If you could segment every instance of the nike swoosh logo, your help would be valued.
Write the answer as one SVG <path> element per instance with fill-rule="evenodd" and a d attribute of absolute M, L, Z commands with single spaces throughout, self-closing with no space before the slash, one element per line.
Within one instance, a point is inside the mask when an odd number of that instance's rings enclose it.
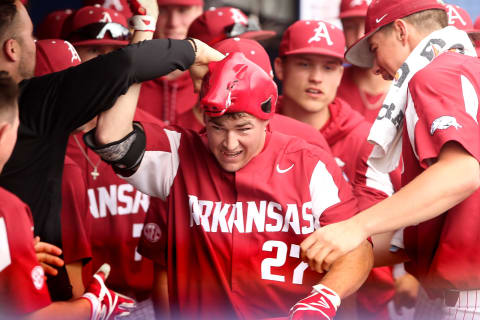
<path fill-rule="evenodd" d="M 388 14 L 385 14 L 385 15 L 378 19 L 377 17 L 376 22 L 377 24 L 381 22 Z"/>
<path fill-rule="evenodd" d="M 276 168 L 277 172 L 283 174 L 281 173 L 285 173 L 291 170 L 294 166 L 294 164 L 292 164 L 289 168 L 285 169 L 280 169 L 279 165 L 277 164 Z"/>

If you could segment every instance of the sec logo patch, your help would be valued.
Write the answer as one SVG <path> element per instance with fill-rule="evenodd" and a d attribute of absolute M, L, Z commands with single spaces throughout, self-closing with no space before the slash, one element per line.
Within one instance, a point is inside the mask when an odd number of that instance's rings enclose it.
<path fill-rule="evenodd" d="M 149 223 L 144 226 L 144 228 L 143 233 L 145 237 L 149 242 L 154 243 L 160 240 L 162 232 L 161 231 L 160 227 L 155 223 Z"/>

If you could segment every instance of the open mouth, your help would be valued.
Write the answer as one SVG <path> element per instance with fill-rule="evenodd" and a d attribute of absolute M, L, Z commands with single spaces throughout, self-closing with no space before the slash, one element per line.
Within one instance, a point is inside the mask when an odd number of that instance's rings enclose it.
<path fill-rule="evenodd" d="M 318 96 L 316 95 L 321 95 L 322 93 L 322 91 L 317 89 L 312 88 L 308 88 L 306 91 L 309 95 Z"/>
<path fill-rule="evenodd" d="M 240 155 L 243 151 L 231 152 L 222 151 L 222 153 L 223 157 L 227 160 L 233 160 L 239 157 Z"/>

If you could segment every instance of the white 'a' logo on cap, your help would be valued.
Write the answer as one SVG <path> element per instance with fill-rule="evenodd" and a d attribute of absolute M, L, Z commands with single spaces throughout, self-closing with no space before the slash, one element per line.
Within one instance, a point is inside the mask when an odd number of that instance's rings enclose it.
<path fill-rule="evenodd" d="M 68 49 L 72 55 L 71 62 L 78 60 L 80 63 L 81 61 L 81 60 L 76 50 L 73 45 L 70 42 L 66 41 L 65 41 L 63 42 L 67 45 Z"/>
<path fill-rule="evenodd" d="M 461 24 L 465 26 L 466 24 L 465 20 L 464 20 L 456 9 L 453 5 L 446 5 L 447 9 L 448 9 L 447 14 L 448 12 L 448 23 L 449 25 L 453 25 L 455 20 L 457 19 L 459 20 Z"/>
<path fill-rule="evenodd" d="M 103 23 L 112 22 L 112 19 L 109 13 L 108 12 L 104 12 L 101 14 L 103 14 L 102 18 L 98 21 Z"/>
<path fill-rule="evenodd" d="M 350 7 L 352 8 L 357 6 L 361 6 L 364 3 L 366 3 L 368 7 L 369 4 L 370 6 L 371 0 L 352 0 L 351 4 L 350 2 Z"/>
<path fill-rule="evenodd" d="M 105 0 L 103 7 L 108 8 L 113 8 L 118 11 L 122 11 L 123 10 L 123 6 L 120 0 Z"/>
<path fill-rule="evenodd" d="M 309 43 L 316 41 L 316 42 L 320 42 L 323 37 L 326 41 L 329 46 L 333 45 L 333 41 L 331 39 L 329 34 L 328 29 L 324 22 L 320 21 L 319 20 L 318 25 L 318 27 L 313 31 L 315 32 L 314 36 L 309 39 L 308 42 Z"/>
<path fill-rule="evenodd" d="M 232 14 L 232 18 L 235 23 L 249 24 L 247 20 L 240 10 L 236 8 L 231 8 L 230 11 Z"/>

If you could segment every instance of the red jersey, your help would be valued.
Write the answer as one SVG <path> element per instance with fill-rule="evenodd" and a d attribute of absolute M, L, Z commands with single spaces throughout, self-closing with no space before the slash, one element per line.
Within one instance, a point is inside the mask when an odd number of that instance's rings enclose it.
<path fill-rule="evenodd" d="M 450 52 L 446 52 L 439 56 L 423 69 L 417 72 L 409 82 L 408 103 L 405 113 L 402 153 L 404 164 L 403 185 L 408 183 L 435 162 L 443 145 L 448 142 L 455 141 L 480 162 L 480 146 L 478 106 L 480 90 L 480 63 L 479 59 Z M 480 190 L 478 190 L 462 202 L 436 218 L 405 229 L 404 234 L 405 249 L 411 260 L 406 266 L 408 271 L 417 277 L 430 294 L 434 294 L 435 289 L 445 289 L 452 288 L 460 290 L 480 288 L 480 240 Z"/>
<path fill-rule="evenodd" d="M 62 233 L 62 245 L 65 264 L 67 264 L 81 260 L 85 264 L 91 259 L 92 255 L 90 241 L 89 237 L 91 233 L 91 225 L 88 212 L 88 206 L 87 193 L 85 179 L 83 172 L 79 165 L 66 155 L 65 159 L 64 168 L 62 179 L 62 207 L 61 211 Z"/>
<path fill-rule="evenodd" d="M 206 136 L 176 127 L 144 126 L 147 137 L 146 152 L 137 172 L 126 179 L 148 194 L 168 200 L 168 211 L 162 214 L 148 215 L 140 243 L 140 253 L 167 267 L 170 309 L 174 316 L 186 318 L 237 318 L 252 319 L 286 316 L 291 306 L 311 292 L 311 287 L 323 277 L 309 269 L 307 264 L 300 260 L 300 243 L 318 227 L 349 218 L 357 212 L 356 200 L 331 155 L 299 138 L 268 131 L 264 149 L 244 167 L 234 173 L 223 171 L 209 149 Z"/>
<path fill-rule="evenodd" d="M 351 108 L 350 105 L 341 99 L 337 98 L 328 106 L 330 113 L 330 117 L 327 123 L 322 127 L 320 131 L 327 141 L 338 164 L 342 169 L 348 179 L 351 183 L 355 194 L 359 203 L 359 209 L 363 210 L 386 198 L 393 193 L 393 187 L 389 175 L 381 172 L 372 167 L 367 161 L 373 149 L 373 145 L 367 142 L 367 138 L 369 134 L 371 125 L 356 111 Z"/>
<path fill-rule="evenodd" d="M 93 255 L 90 271 L 96 271 L 105 261 L 113 267 L 106 283 L 108 287 L 121 293 L 134 297 L 138 300 L 144 300 L 150 296 L 153 282 L 153 263 L 149 260 L 141 257 L 137 251 L 137 245 L 141 234 L 146 213 L 149 207 L 150 197 L 137 190 L 131 185 L 117 176 L 109 165 L 101 161 L 100 157 L 85 146 L 81 134 L 71 135 L 67 149 L 67 154 L 78 163 L 82 169 L 87 186 L 87 195 L 89 206 L 91 229 L 90 241 Z M 156 123 L 161 122 L 138 108 L 134 119 Z M 92 164 L 97 168 L 98 175 L 94 174 L 95 170 Z M 88 158 L 82 153 L 82 148 Z"/>
<path fill-rule="evenodd" d="M 386 93 L 375 95 L 371 95 L 366 92 L 361 91 L 353 79 L 353 74 L 355 71 L 355 67 L 345 67 L 342 79 L 337 91 L 337 96 L 345 101 L 355 110 L 365 117 L 368 122 L 373 123 L 377 117 L 379 111 L 386 95 Z"/>
<path fill-rule="evenodd" d="M 36 256 L 33 241 L 33 223 L 30 211 L 27 205 L 11 193 L 0 187 L 0 200 L 1 204 L 0 209 L 0 314 L 5 317 L 8 313 L 12 316 L 20 316 L 35 311 L 44 307 L 51 303 L 45 279 L 43 268 L 40 266 Z"/>
<path fill-rule="evenodd" d="M 176 122 L 176 118 L 181 114 L 192 108 L 198 100 L 198 94 L 194 92 L 193 82 L 188 72 L 185 72 L 176 79 L 170 80 L 165 77 L 158 78 L 153 80 L 143 82 L 141 86 L 141 90 L 137 107 L 147 112 L 163 122 L 172 124 Z"/>

